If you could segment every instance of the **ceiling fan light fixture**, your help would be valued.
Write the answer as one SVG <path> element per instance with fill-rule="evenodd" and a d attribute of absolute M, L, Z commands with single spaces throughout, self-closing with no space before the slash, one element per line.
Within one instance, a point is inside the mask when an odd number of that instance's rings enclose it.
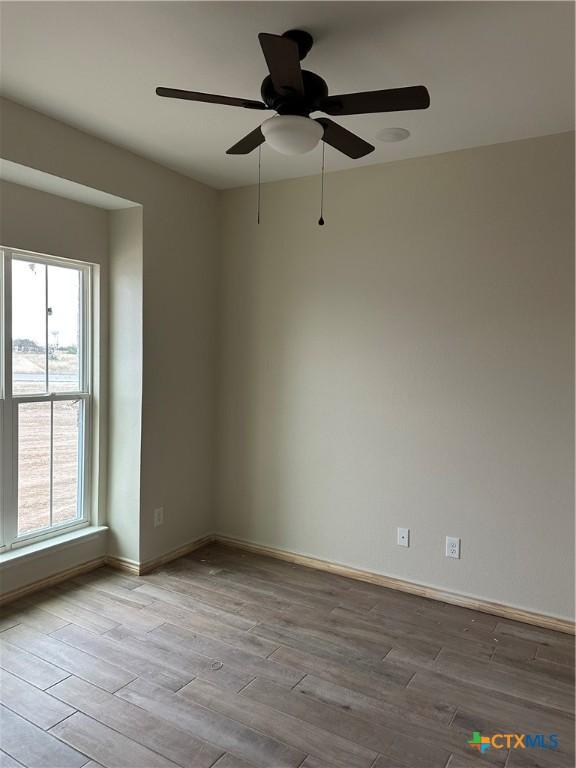
<path fill-rule="evenodd" d="M 297 115 L 277 115 L 263 122 L 261 129 L 267 144 L 275 150 L 285 155 L 297 155 L 309 152 L 315 148 L 323 137 L 324 129 L 321 124 L 310 118 Z"/>
<path fill-rule="evenodd" d="M 304 154 L 314 149 L 321 140 L 351 159 L 359 159 L 374 151 L 374 146 L 327 117 L 311 119 L 310 114 L 319 111 L 330 116 L 389 113 L 426 109 L 430 106 L 430 95 L 424 85 L 332 95 L 325 80 L 313 72 L 301 68 L 301 61 L 310 50 L 314 40 L 307 31 L 293 29 L 281 35 L 260 32 L 258 38 L 269 72 L 262 82 L 260 89 L 261 101 L 230 96 L 163 87 L 156 88 L 157 96 L 256 110 L 272 110 L 278 114 L 250 132 L 225 151 L 230 155 L 246 155 L 261 147 L 265 141 L 278 152 L 289 155 Z M 398 141 L 408 137 L 407 129 L 391 128 L 380 131 L 379 139 L 383 141 Z"/>

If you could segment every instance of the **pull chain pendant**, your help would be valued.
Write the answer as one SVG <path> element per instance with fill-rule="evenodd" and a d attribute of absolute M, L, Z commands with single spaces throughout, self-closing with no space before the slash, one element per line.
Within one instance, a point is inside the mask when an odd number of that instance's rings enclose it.
<path fill-rule="evenodd" d="M 258 176 L 257 199 L 257 224 L 260 224 L 261 198 L 261 143 L 258 148 Z"/>
<path fill-rule="evenodd" d="M 325 222 L 323 216 L 324 189 L 325 162 L 325 144 L 326 143 L 322 142 L 322 158 L 321 181 L 321 196 L 320 217 L 318 221 L 318 226 L 324 226 Z"/>

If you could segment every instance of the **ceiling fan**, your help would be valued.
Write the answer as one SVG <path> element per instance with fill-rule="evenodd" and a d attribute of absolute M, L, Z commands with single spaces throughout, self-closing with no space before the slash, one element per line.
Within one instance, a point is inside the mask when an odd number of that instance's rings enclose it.
<path fill-rule="evenodd" d="M 354 160 L 374 151 L 375 147 L 327 117 L 309 118 L 310 114 L 317 111 L 333 116 L 426 109 L 431 102 L 426 87 L 417 86 L 331 96 L 325 81 L 315 73 L 301 69 L 300 63 L 312 48 L 313 38 L 309 33 L 301 30 L 290 30 L 281 35 L 260 33 L 258 37 L 270 74 L 262 81 L 260 101 L 161 87 L 156 88 L 157 96 L 220 104 L 256 110 L 274 110 L 277 114 L 267 120 L 227 150 L 227 154 L 239 155 L 250 153 L 266 141 L 273 148 L 285 154 L 300 154 L 310 151 L 322 140 Z"/>

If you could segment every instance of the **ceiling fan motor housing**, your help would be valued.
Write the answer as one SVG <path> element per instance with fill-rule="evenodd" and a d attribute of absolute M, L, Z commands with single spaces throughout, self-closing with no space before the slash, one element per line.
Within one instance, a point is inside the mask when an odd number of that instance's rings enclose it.
<path fill-rule="evenodd" d="M 328 96 L 328 87 L 324 79 L 312 72 L 302 69 L 302 77 L 304 88 L 304 94 L 297 93 L 288 89 L 281 93 L 275 90 L 270 74 L 263 81 L 261 87 L 261 97 L 266 105 L 280 114 L 287 114 L 307 116 L 312 112 L 318 110 L 320 101 Z"/>
<path fill-rule="evenodd" d="M 282 35 L 282 37 L 289 38 L 298 44 L 299 59 L 303 60 L 312 48 L 314 40 L 311 34 L 303 30 L 295 29 L 286 31 Z"/>

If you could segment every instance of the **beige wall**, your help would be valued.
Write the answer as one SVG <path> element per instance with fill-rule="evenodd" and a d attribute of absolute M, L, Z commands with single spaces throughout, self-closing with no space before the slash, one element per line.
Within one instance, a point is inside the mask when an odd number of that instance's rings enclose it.
<path fill-rule="evenodd" d="M 24 186 L 0 180 L 0 244 L 9 247 L 95 263 L 107 268 L 108 260 L 108 226 L 107 211 Z"/>
<path fill-rule="evenodd" d="M 315 177 L 265 185 L 262 190 L 262 224 L 256 225 L 253 187 L 222 193 L 222 230 L 218 514 L 221 533 L 565 618 L 573 613 L 574 554 L 573 505 L 573 287 L 573 135 L 565 134 L 336 173 L 326 176 L 325 228 L 318 227 L 319 179 Z M 444 557 L 444 536 L 462 537 L 462 559 Z M 409 549 L 395 546 L 396 525 L 412 529 Z"/>
<path fill-rule="evenodd" d="M 143 206 L 142 323 L 143 352 L 140 517 L 133 533 L 138 546 L 130 546 L 130 552 L 143 560 L 159 556 L 206 533 L 212 526 L 214 445 L 215 264 L 218 192 L 147 160 L 6 99 L 0 99 L 0 156 L 9 161 L 139 203 Z M 155 530 L 151 521 L 154 507 L 165 507 L 165 524 Z M 53 227 L 59 227 L 59 218 L 53 218 Z"/>
<path fill-rule="evenodd" d="M 141 528 L 140 524 L 143 351 L 143 244 L 142 209 L 137 207 L 109 212 L 110 272 L 110 339 L 109 392 L 110 406 L 108 450 L 109 469 L 106 520 L 110 528 L 107 554 L 136 562 L 140 560 Z"/>
<path fill-rule="evenodd" d="M 3 562 L 0 571 L 0 595 L 22 590 L 28 586 L 44 580 L 56 574 L 68 571 L 74 572 L 89 564 L 95 565 L 102 564 L 106 554 L 107 538 L 105 529 L 95 528 L 78 540 L 68 540 L 64 537 L 51 542 L 51 546 L 43 549 L 38 549 L 23 556 L 21 550 L 19 557 Z"/>

